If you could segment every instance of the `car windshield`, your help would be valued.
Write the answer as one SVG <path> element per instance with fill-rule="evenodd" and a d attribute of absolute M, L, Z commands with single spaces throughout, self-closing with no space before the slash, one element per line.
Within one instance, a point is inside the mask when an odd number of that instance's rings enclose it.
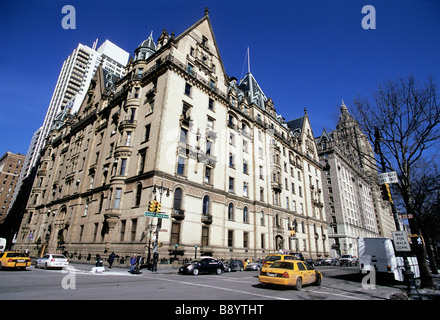
<path fill-rule="evenodd" d="M 276 268 L 285 269 L 294 270 L 293 263 L 281 261 L 275 261 L 271 266 L 271 268 Z"/>
<path fill-rule="evenodd" d="M 342 258 L 351 258 L 351 256 L 349 255 L 342 255 Z"/>

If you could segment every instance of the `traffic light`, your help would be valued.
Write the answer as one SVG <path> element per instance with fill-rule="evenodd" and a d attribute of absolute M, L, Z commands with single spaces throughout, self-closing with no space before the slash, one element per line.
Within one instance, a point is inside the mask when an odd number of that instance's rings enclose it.
<path fill-rule="evenodd" d="M 156 211 L 154 212 L 160 212 L 161 210 L 161 203 L 157 202 L 156 203 Z"/>
<path fill-rule="evenodd" d="M 383 200 L 392 202 L 392 199 L 389 186 L 386 182 L 385 184 L 381 185 L 381 189 L 382 197 Z"/>
<path fill-rule="evenodd" d="M 149 203 L 148 211 L 151 212 L 156 212 L 156 201 L 152 200 Z"/>

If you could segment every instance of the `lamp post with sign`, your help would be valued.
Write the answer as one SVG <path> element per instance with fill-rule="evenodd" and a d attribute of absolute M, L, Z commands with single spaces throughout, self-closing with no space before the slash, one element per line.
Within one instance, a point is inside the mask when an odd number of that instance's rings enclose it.
<path fill-rule="evenodd" d="M 169 218 L 169 216 L 160 212 L 162 199 L 162 195 L 166 192 L 166 196 L 168 197 L 170 196 L 170 192 L 169 188 L 164 188 L 162 180 L 161 186 L 158 187 L 154 184 L 152 193 L 153 192 L 155 204 L 152 208 L 154 209 L 154 212 L 145 212 L 145 216 L 156 217 L 158 218 L 153 246 L 153 262 L 152 271 L 157 271 L 157 263 L 159 258 L 158 253 L 158 241 L 159 233 L 162 223 L 162 218 Z M 157 202 L 156 194 L 158 190 L 159 194 L 159 201 Z"/>
<path fill-rule="evenodd" d="M 388 184 L 391 183 L 398 183 L 398 178 L 396 172 L 386 172 L 386 165 L 384 157 L 382 153 L 380 143 L 384 141 L 378 127 L 374 127 L 375 133 L 374 152 L 380 155 L 381 164 L 383 173 L 378 175 L 378 183 L 382 186 L 386 186 L 386 195 L 387 199 L 390 203 L 396 227 L 396 231 L 392 232 L 396 252 L 400 252 L 403 258 L 405 271 L 403 272 L 404 280 L 407 286 L 408 295 L 415 299 L 420 299 L 415 282 L 414 275 L 408 262 L 407 253 L 411 251 L 406 235 L 406 231 L 401 231 L 400 221 L 396 207 L 392 199 Z M 383 192 L 385 191 L 383 187 Z"/>

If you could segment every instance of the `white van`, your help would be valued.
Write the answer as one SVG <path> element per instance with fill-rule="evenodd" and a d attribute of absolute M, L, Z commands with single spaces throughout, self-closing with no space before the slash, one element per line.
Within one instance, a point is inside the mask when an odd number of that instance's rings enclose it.
<path fill-rule="evenodd" d="M 364 270 L 368 271 L 374 268 L 377 272 L 394 274 L 394 278 L 398 281 L 403 281 L 404 263 L 403 257 L 398 254 L 396 255 L 394 248 L 392 239 L 386 238 L 359 238 L 358 241 L 359 266 L 361 272 Z M 408 255 L 408 261 L 415 278 L 420 278 L 420 272 L 416 257 Z"/>

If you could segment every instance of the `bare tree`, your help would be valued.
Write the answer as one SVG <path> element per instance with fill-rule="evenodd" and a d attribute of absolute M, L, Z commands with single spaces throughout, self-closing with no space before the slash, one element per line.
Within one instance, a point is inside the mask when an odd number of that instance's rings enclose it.
<path fill-rule="evenodd" d="M 377 127 L 382 135 L 381 148 L 383 155 L 385 170 L 390 171 L 396 171 L 399 177 L 397 187 L 405 205 L 407 213 L 418 217 L 415 202 L 412 185 L 412 169 L 421 157 L 430 152 L 436 152 L 436 148 L 440 141 L 440 107 L 437 101 L 436 85 L 431 78 L 425 84 L 421 86 L 416 83 L 414 76 L 410 76 L 406 79 L 400 79 L 396 81 L 389 80 L 374 91 L 372 104 L 366 99 L 361 98 L 355 99 L 354 103 L 356 107 L 355 116 L 363 131 L 372 143 L 377 143 L 375 136 L 375 128 Z M 434 284 L 426 262 L 426 251 L 417 253 L 421 273 L 422 287 L 430 287 Z M 420 234 L 420 229 L 416 219 L 410 219 L 409 222 L 412 234 Z"/>
<path fill-rule="evenodd" d="M 430 266 L 432 273 L 437 274 L 438 256 L 436 245 L 440 238 L 440 213 L 439 209 L 440 193 L 440 180 L 439 165 L 431 161 L 426 161 L 422 158 L 412 171 L 412 191 L 414 199 L 414 204 L 416 212 L 418 213 L 416 217 L 418 225 L 422 231 L 426 246 L 427 254 L 430 261 Z"/>

